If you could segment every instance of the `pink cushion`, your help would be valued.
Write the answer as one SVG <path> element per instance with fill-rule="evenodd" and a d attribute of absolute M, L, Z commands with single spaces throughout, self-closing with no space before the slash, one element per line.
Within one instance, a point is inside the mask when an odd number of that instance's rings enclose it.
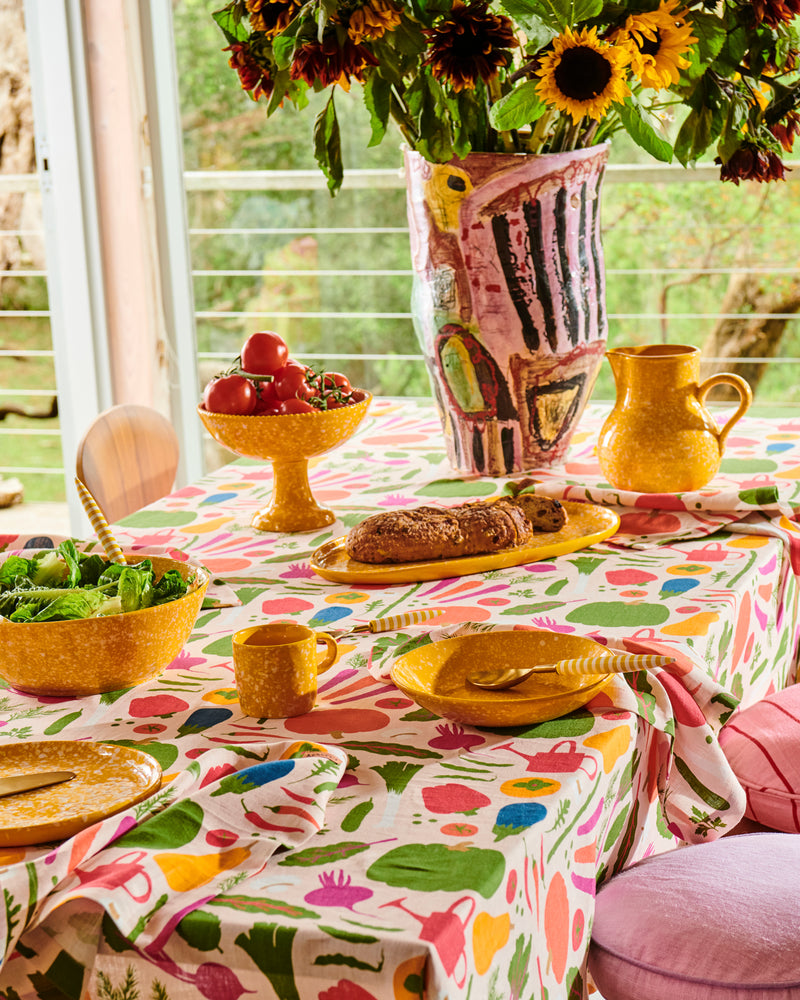
<path fill-rule="evenodd" d="M 800 685 L 793 685 L 770 696 L 737 714 L 720 731 L 720 745 L 747 794 L 747 817 L 765 826 L 786 832 L 800 833 Z"/>
<path fill-rule="evenodd" d="M 799 1000 L 800 991 L 800 838 L 781 833 L 765 832 L 721 838 L 712 842 L 683 847 L 643 860 L 610 879 L 598 892 L 589 958 L 589 971 L 601 994 L 609 1000 Z"/>

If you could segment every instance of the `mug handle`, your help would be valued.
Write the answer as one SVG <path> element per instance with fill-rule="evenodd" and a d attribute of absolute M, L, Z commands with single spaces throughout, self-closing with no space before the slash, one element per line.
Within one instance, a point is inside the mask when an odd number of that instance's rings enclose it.
<path fill-rule="evenodd" d="M 737 390 L 740 396 L 740 402 L 735 412 L 727 421 L 719 432 L 718 438 L 720 453 L 722 452 L 727 435 L 737 420 L 745 413 L 752 403 L 752 390 L 747 381 L 742 377 L 732 373 L 719 373 L 709 377 L 701 382 L 697 388 L 697 396 L 701 404 L 704 403 L 706 395 L 713 386 L 720 384 L 729 384 Z"/>
<path fill-rule="evenodd" d="M 316 636 L 317 643 L 323 642 L 327 645 L 327 650 L 322 659 L 318 661 L 317 668 L 317 674 L 322 673 L 332 666 L 338 656 L 338 646 L 335 639 L 327 633 L 319 632 Z"/>

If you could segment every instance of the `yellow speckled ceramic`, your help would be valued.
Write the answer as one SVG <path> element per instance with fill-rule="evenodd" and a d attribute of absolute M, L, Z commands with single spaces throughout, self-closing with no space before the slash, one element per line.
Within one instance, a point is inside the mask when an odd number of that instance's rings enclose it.
<path fill-rule="evenodd" d="M 287 718 L 311 712 L 315 704 L 317 689 L 317 675 L 328 669 L 335 661 L 338 655 L 337 643 L 333 637 L 323 632 L 317 633 L 305 626 L 289 623 L 275 623 L 251 627 L 237 632 L 233 636 L 233 660 L 240 707 L 244 713 L 255 718 Z M 320 659 L 317 648 L 318 643 L 325 643 L 327 648 Z"/>
<path fill-rule="evenodd" d="M 553 673 L 536 674 L 513 688 L 493 691 L 478 688 L 466 682 L 466 675 L 477 668 L 487 671 L 549 663 L 568 658 L 594 657 L 607 653 L 606 647 L 588 638 L 542 630 L 485 632 L 442 640 L 413 650 L 397 659 L 391 670 L 392 681 L 419 704 L 440 716 L 465 724 L 496 727 L 524 725 L 558 717 L 584 705 L 613 678 L 612 674 L 565 676 Z"/>
<path fill-rule="evenodd" d="M 274 480 L 271 501 L 268 507 L 258 511 L 251 520 L 252 526 L 261 531 L 297 532 L 314 530 L 332 523 L 335 519 L 334 512 L 317 504 L 311 492 L 308 477 L 308 459 L 333 449 L 351 436 L 366 415 L 372 396 L 368 393 L 364 400 L 335 409 L 296 414 L 247 416 L 213 413 L 198 405 L 197 412 L 209 432 L 216 441 L 237 454 L 246 457 L 271 460 L 273 466 Z"/>
<path fill-rule="evenodd" d="M 607 508 L 588 503 L 569 501 L 561 501 L 567 513 L 567 522 L 560 531 L 537 533 L 531 542 L 489 554 L 456 558 L 392 564 L 369 564 L 350 559 L 345 549 L 345 536 L 330 540 L 321 546 L 312 554 L 310 565 L 317 574 L 330 581 L 366 584 L 403 583 L 466 575 L 515 566 L 550 558 L 581 549 L 607 538 L 616 532 L 620 522 L 619 516 Z"/>
<path fill-rule="evenodd" d="M 70 837 L 96 822 L 144 799 L 160 787 L 162 775 L 161 768 L 152 756 L 140 750 L 100 743 L 50 740 L 44 742 L 22 743 L 0 748 L 0 777 L 56 769 L 72 770 L 76 776 L 68 782 L 6 797 L 0 800 L 0 847 L 19 846 L 45 843 Z"/>
<path fill-rule="evenodd" d="M 609 483 L 619 489 L 648 493 L 677 493 L 700 489 L 714 477 L 719 468 L 727 434 L 752 403 L 751 389 L 744 379 L 732 373 L 719 373 L 699 382 L 700 349 L 685 345 L 649 345 L 641 347 L 620 347 L 607 352 L 616 384 L 617 394 L 614 408 L 601 429 L 597 449 L 599 463 Z M 712 387 L 723 383 L 735 386 L 741 397 L 738 407 L 721 429 L 704 406 L 706 395 Z"/>
<path fill-rule="evenodd" d="M 168 570 L 177 569 L 185 579 L 194 576 L 194 581 L 186 595 L 175 601 L 134 612 L 80 620 L 30 623 L 15 623 L 0 619 L 0 675 L 12 686 L 27 693 L 50 696 L 83 696 L 132 687 L 160 673 L 179 653 L 192 630 L 209 582 L 208 573 L 200 566 L 153 555 L 125 553 L 127 561 L 132 564 L 149 557 L 158 577 Z"/>

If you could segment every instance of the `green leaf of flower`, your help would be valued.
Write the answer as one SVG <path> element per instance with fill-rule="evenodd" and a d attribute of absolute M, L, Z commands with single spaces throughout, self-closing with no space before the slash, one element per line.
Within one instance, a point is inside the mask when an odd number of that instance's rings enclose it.
<path fill-rule="evenodd" d="M 343 178 L 343 169 L 340 131 L 332 92 L 328 101 L 315 120 L 314 133 L 314 155 L 327 179 L 328 188 L 333 196 L 341 186 Z"/>
<path fill-rule="evenodd" d="M 493 127 L 500 131 L 520 129 L 541 117 L 547 107 L 541 100 L 536 92 L 536 82 L 532 80 L 527 80 L 519 86 L 499 99 L 491 108 L 489 118 Z"/>
<path fill-rule="evenodd" d="M 368 145 L 370 147 L 378 145 L 386 134 L 390 114 L 391 86 L 387 80 L 377 74 L 372 74 L 364 85 L 363 92 L 364 101 L 369 113 L 372 133 Z"/>
<path fill-rule="evenodd" d="M 242 23 L 240 7 L 237 3 L 232 3 L 227 6 L 212 13 L 212 17 L 221 29 L 229 43 L 239 43 L 247 41 L 249 37 L 248 27 Z"/>
<path fill-rule="evenodd" d="M 643 149 L 662 162 L 671 162 L 673 158 L 673 151 L 670 143 L 658 136 L 651 122 L 657 121 L 631 97 L 628 97 L 623 104 L 619 106 L 619 116 L 626 130 L 633 140 Z"/>
<path fill-rule="evenodd" d="M 273 54 L 276 63 L 279 69 L 286 69 L 291 65 L 292 57 L 295 45 L 295 39 L 293 36 L 279 35 L 273 40 Z"/>

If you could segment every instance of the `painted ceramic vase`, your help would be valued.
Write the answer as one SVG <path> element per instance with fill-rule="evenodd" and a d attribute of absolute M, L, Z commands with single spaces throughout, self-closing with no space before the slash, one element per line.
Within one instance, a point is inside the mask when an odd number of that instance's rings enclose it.
<path fill-rule="evenodd" d="M 753 402 L 750 386 L 742 377 L 729 373 L 719 373 L 699 382 L 701 352 L 697 347 L 684 345 L 649 345 L 614 348 L 607 353 L 616 385 L 616 404 L 601 429 L 597 447 L 599 464 L 609 483 L 619 489 L 645 493 L 677 493 L 700 489 L 712 479 L 719 469 L 728 432 Z M 734 385 L 740 396 L 739 407 L 721 428 L 703 404 L 711 387 L 720 384 Z"/>
<path fill-rule="evenodd" d="M 440 415 L 450 463 L 459 474 L 500 476 L 560 462 L 594 385 L 606 347 L 605 279 L 599 216 L 599 195 L 609 147 L 602 145 L 566 153 L 542 155 L 476 153 L 444 164 L 432 164 L 413 151 L 405 154 L 414 287 L 412 313 Z"/>

